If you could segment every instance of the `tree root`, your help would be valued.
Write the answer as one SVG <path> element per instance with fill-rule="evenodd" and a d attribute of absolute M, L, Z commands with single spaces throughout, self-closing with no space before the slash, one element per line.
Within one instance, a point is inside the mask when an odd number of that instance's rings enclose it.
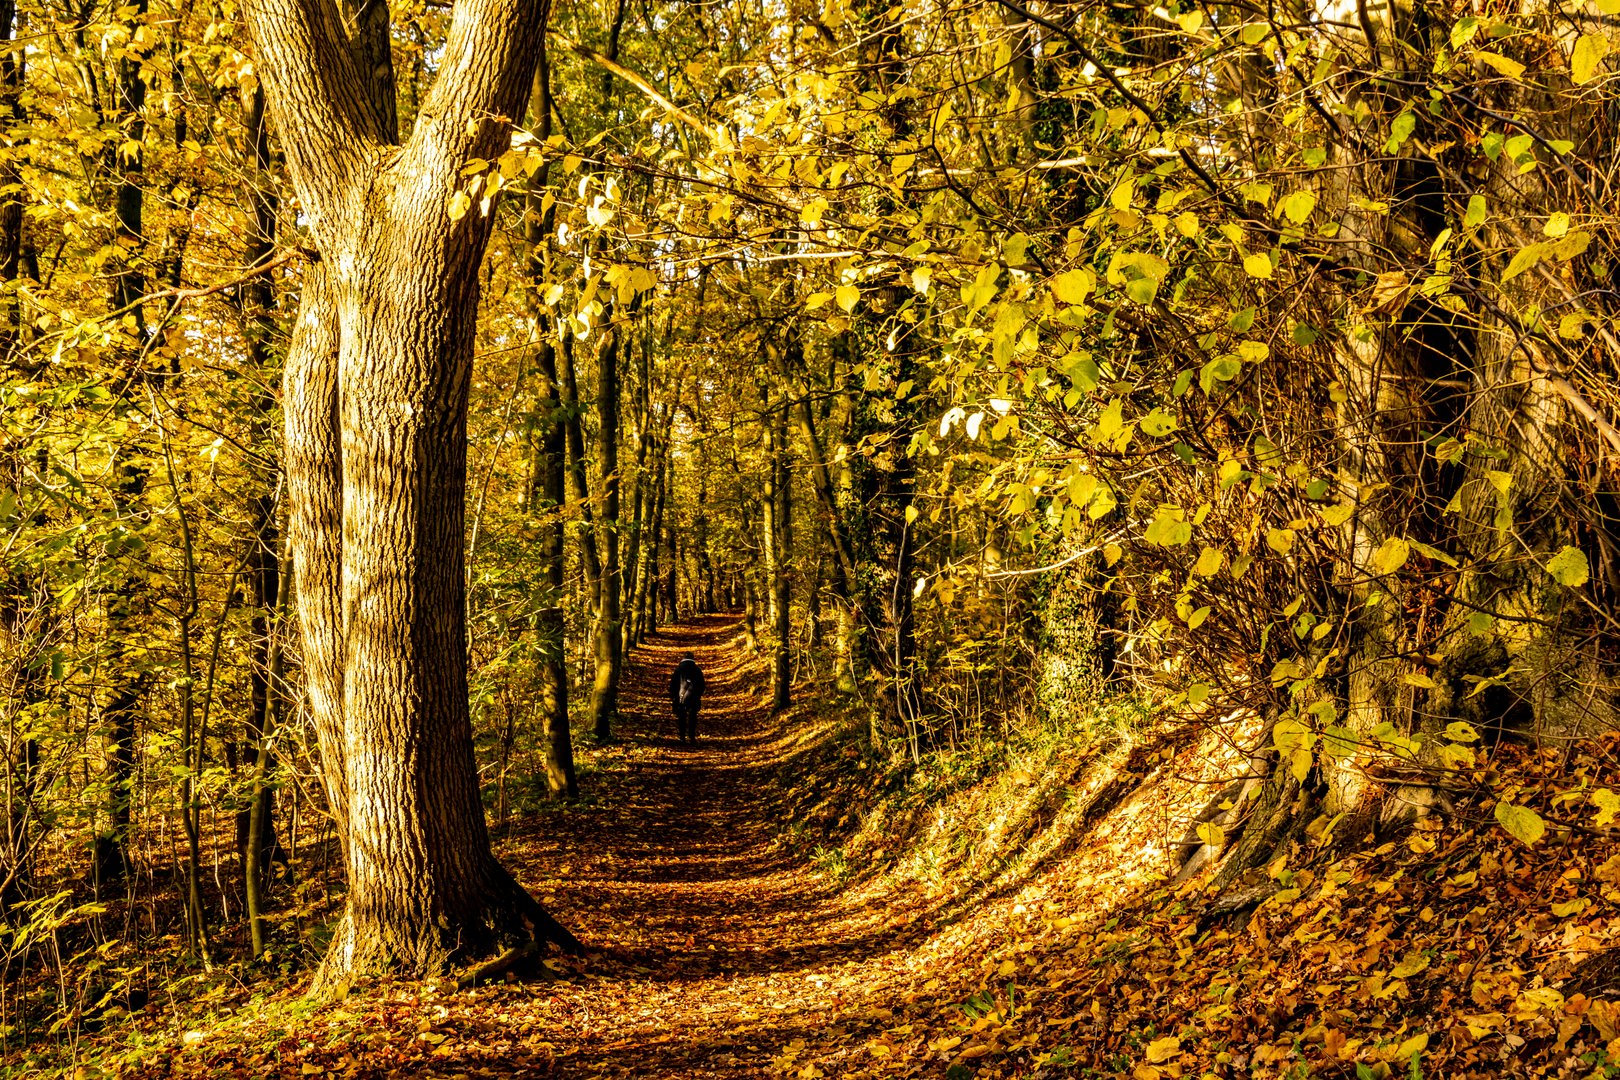
<path fill-rule="evenodd" d="M 540 967 L 541 940 L 532 940 L 509 949 L 499 956 L 472 968 L 456 980 L 457 990 L 468 989 L 503 979 L 508 973 L 522 974 Z"/>

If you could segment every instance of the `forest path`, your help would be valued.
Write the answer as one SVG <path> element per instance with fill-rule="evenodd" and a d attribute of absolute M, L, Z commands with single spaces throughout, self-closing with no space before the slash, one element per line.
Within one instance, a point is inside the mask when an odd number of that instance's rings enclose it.
<path fill-rule="evenodd" d="M 666 629 L 633 652 L 625 672 L 616 744 L 581 781 L 586 791 L 601 793 L 597 805 L 544 812 L 525 820 L 503 846 L 503 857 L 593 953 L 566 985 L 507 988 L 533 1023 L 529 1066 L 514 1075 L 591 1076 L 761 1076 L 788 1065 L 801 1056 L 793 1043 L 860 1045 L 854 1031 L 876 1023 L 873 1006 L 917 977 L 903 974 L 908 919 L 890 902 L 858 901 L 779 841 L 788 813 L 781 779 L 799 745 L 793 721 L 772 716 L 757 663 L 749 662 L 735 617 L 717 616 Z M 707 682 L 696 747 L 679 744 L 668 699 L 669 673 L 686 650 L 695 653 Z"/>

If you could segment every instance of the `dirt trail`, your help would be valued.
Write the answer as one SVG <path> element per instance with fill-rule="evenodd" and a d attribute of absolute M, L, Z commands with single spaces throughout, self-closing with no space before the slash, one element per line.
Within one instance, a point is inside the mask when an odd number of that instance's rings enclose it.
<path fill-rule="evenodd" d="M 735 618 L 714 617 L 665 630 L 632 654 L 624 683 L 617 747 L 606 760 L 620 775 L 587 776 L 585 787 L 602 791 L 602 805 L 545 813 L 525 821 L 504 855 L 596 955 L 581 966 L 581 980 L 539 993 L 537 1039 L 550 1044 L 534 1067 L 548 1075 L 759 1076 L 799 1056 L 792 1043 L 858 1043 L 857 1032 L 873 1024 L 872 1005 L 881 1001 L 907 964 L 907 917 L 890 906 L 861 905 L 777 841 L 785 824 L 781 776 L 795 749 L 792 724 L 770 716 L 762 684 L 747 666 Z M 707 681 L 696 747 L 679 744 L 667 696 L 669 674 L 684 651 L 694 652 Z"/>

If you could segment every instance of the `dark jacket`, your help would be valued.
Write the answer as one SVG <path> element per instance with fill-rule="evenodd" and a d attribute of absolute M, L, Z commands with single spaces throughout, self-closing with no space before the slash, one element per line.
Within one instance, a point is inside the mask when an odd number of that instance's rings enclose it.
<path fill-rule="evenodd" d="M 670 689 L 672 704 L 679 706 L 689 702 L 695 705 L 701 697 L 704 687 L 704 677 L 696 662 L 689 658 L 683 658 L 676 667 L 672 676 Z"/>

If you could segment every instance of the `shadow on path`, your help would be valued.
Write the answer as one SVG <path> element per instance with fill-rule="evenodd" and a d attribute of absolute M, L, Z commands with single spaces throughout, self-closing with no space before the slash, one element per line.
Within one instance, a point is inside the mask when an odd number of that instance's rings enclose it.
<path fill-rule="evenodd" d="M 577 981 L 554 990 L 537 988 L 553 1026 L 548 1074 L 567 1076 L 629 1075 L 756 1076 L 769 1072 L 772 1057 L 797 1037 L 829 1035 L 828 1025 L 866 1025 L 860 1008 L 887 979 L 884 969 L 924 929 L 890 905 L 856 904 L 777 839 L 787 824 L 780 773 L 800 745 L 792 724 L 771 716 L 761 675 L 748 663 L 735 617 L 715 616 L 663 630 L 628 658 L 615 746 L 602 754 L 588 786 L 604 793 L 601 804 L 544 812 L 523 822 L 503 844 L 509 863 L 593 952 Z M 669 674 L 684 652 L 693 651 L 707 678 L 695 747 L 679 744 L 668 698 Z"/>

